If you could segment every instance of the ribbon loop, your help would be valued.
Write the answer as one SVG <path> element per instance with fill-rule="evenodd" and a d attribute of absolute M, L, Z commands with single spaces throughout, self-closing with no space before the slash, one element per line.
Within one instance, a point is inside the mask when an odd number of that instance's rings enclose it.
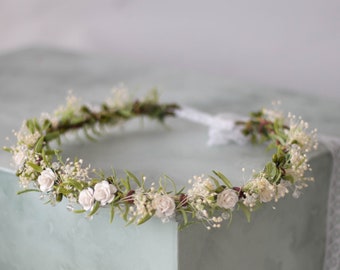
<path fill-rule="evenodd" d="M 226 113 L 215 115 L 211 115 L 197 110 L 189 107 L 185 107 L 176 111 L 175 113 L 177 117 L 184 119 L 207 126 L 209 129 L 208 133 L 209 137 L 207 143 L 210 146 L 227 144 L 233 142 L 242 145 L 246 143 L 247 139 L 243 135 L 240 128 L 234 122 L 241 120 L 246 120 L 247 118 L 236 114 Z"/>

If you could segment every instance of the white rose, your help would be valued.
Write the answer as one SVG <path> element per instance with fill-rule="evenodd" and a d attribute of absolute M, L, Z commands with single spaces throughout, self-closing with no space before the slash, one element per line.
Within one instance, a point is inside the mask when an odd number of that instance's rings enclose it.
<path fill-rule="evenodd" d="M 37 180 L 39 184 L 40 188 L 40 189 L 42 192 L 46 192 L 51 190 L 57 177 L 56 176 L 54 172 L 49 168 L 48 168 L 44 170 L 43 170 Z"/>
<path fill-rule="evenodd" d="M 156 216 L 161 218 L 168 217 L 172 216 L 174 214 L 176 206 L 174 200 L 174 199 L 167 195 L 160 195 L 158 196 L 157 196 L 153 199 L 152 204 L 153 207 L 156 211 Z"/>
<path fill-rule="evenodd" d="M 94 204 L 93 188 L 88 188 L 83 190 L 79 193 L 78 201 L 82 206 L 85 211 L 86 209 L 86 211 L 92 208 Z"/>
<path fill-rule="evenodd" d="M 217 202 L 216 202 L 218 206 L 227 209 L 231 209 L 235 206 L 239 199 L 238 196 L 237 192 L 232 189 L 226 189 L 217 195 Z"/>
<path fill-rule="evenodd" d="M 15 153 L 13 157 L 13 160 L 15 164 L 15 166 L 17 169 L 21 169 L 23 166 L 25 162 L 27 157 L 26 156 L 26 152 L 22 151 L 18 151 L 20 152 Z"/>
<path fill-rule="evenodd" d="M 102 182 L 96 184 L 94 188 L 94 196 L 95 200 L 100 201 L 102 206 L 113 201 L 115 197 L 115 193 L 117 192 L 117 188 L 114 185 L 110 184 L 106 181 L 102 181 Z"/>

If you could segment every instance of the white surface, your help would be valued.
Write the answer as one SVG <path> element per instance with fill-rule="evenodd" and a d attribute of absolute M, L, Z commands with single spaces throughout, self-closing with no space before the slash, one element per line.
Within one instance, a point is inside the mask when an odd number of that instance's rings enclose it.
<path fill-rule="evenodd" d="M 18 47 L 44 45 L 96 52 L 143 63 L 151 63 L 157 66 L 170 66 L 212 74 L 249 82 L 263 84 L 326 96 L 334 97 L 340 101 L 340 1 L 336 0 L 298 0 L 276 1 L 267 0 L 225 1 L 154 1 L 113 0 L 93 1 L 89 0 L 57 1 L 31 0 L 1 0 L 0 5 L 0 51 L 11 50 Z"/>

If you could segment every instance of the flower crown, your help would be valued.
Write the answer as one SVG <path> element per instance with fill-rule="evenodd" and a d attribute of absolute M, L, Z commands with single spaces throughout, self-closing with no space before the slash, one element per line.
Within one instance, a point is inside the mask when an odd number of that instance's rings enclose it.
<path fill-rule="evenodd" d="M 127 224 L 142 224 L 154 216 L 165 222 L 176 216 L 180 229 L 196 222 L 202 223 L 207 229 L 220 227 L 224 220 L 231 220 L 233 211 L 241 209 L 249 222 L 251 212 L 263 204 L 274 200 L 276 202 L 291 190 L 293 197 L 298 197 L 301 191 L 313 178 L 305 175 L 310 168 L 306 154 L 311 150 L 317 148 L 316 129 L 308 133 L 308 124 L 301 119 L 289 114 L 286 120 L 279 112 L 265 109 L 252 113 L 247 121 L 235 121 L 235 125 L 240 127 L 244 136 L 249 137 L 252 143 L 267 143 L 269 149 L 273 149 L 274 153 L 271 160 L 266 163 L 263 170 L 253 172 L 248 182 L 241 186 L 234 186 L 224 174 L 214 171 L 212 176 L 195 176 L 189 181 L 190 187 L 178 190 L 173 180 L 168 177 L 161 178 L 158 185 L 147 185 L 145 177 L 138 177 L 128 170 L 123 176 L 117 176 L 115 172 L 108 177 L 99 169 L 90 170 L 90 166 L 84 166 L 82 159 L 67 159 L 63 161 L 60 150 L 52 147 L 51 142 L 56 141 L 61 145 L 61 136 L 67 132 L 82 130 L 90 140 L 94 135 L 100 135 L 103 127 L 117 125 L 136 117 L 147 117 L 162 122 L 168 117 L 176 117 L 176 112 L 180 110 L 180 106 L 174 103 L 160 103 L 156 94 L 150 95 L 143 99 L 133 101 L 126 93 L 117 92 L 114 98 L 105 102 L 97 109 L 82 104 L 73 96 L 68 97 L 66 106 L 60 108 L 51 116 L 45 114 L 38 119 L 34 118 L 25 121 L 21 129 L 15 133 L 17 144 L 4 149 L 13 154 L 13 160 L 17 169 L 16 174 L 23 189 L 18 194 L 33 191 L 40 192 L 42 198 L 52 205 L 65 199 L 69 200 L 67 208 L 76 213 L 85 213 L 90 218 L 102 207 L 110 208 L 110 222 L 118 211 Z M 174 190 L 168 190 L 165 182 L 171 182 Z"/>

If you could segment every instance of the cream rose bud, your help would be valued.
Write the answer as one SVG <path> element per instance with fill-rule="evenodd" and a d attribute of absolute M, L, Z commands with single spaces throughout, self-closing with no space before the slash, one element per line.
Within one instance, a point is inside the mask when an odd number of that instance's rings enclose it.
<path fill-rule="evenodd" d="M 218 194 L 217 197 L 217 202 L 216 202 L 219 207 L 227 209 L 231 209 L 235 206 L 239 199 L 238 196 L 237 192 L 232 189 L 225 189 L 225 190 Z"/>
<path fill-rule="evenodd" d="M 175 211 L 176 206 L 173 198 L 172 198 L 168 195 L 159 195 L 155 197 L 152 202 L 152 206 L 156 211 L 156 216 L 161 218 L 165 217 L 169 217 L 173 215 Z"/>
<path fill-rule="evenodd" d="M 104 205 L 110 203 L 114 200 L 117 189 L 114 185 L 110 184 L 106 181 L 102 181 L 102 182 L 96 184 L 94 188 L 94 199 L 101 202 L 101 205 Z"/>
<path fill-rule="evenodd" d="M 94 193 L 92 188 L 88 188 L 83 190 L 79 193 L 78 201 L 80 205 L 81 204 L 84 210 L 86 210 L 86 211 L 92 208 L 94 204 L 94 198 L 93 193 Z"/>
<path fill-rule="evenodd" d="M 37 180 L 39 184 L 40 188 L 41 191 L 44 192 L 50 191 L 53 187 L 55 181 L 57 177 L 56 176 L 54 172 L 49 168 L 43 170 Z"/>

